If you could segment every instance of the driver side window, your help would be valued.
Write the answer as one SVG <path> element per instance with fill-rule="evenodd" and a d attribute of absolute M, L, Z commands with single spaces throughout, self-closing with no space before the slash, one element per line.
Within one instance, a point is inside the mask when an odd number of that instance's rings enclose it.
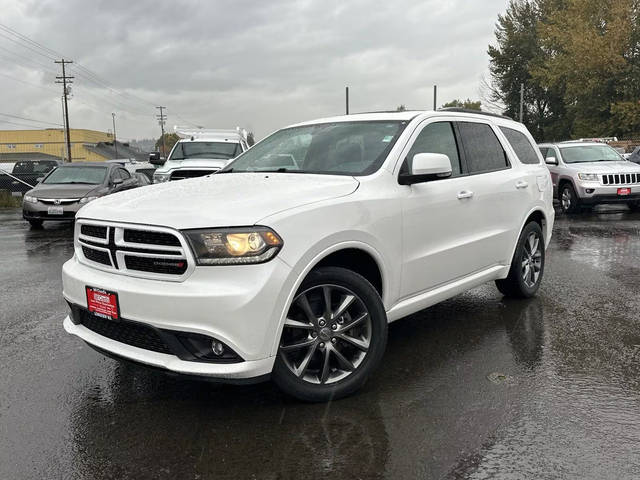
<path fill-rule="evenodd" d="M 425 126 L 416 139 L 409 152 L 402 166 L 400 174 L 409 174 L 414 155 L 421 153 L 437 153 L 447 155 L 451 161 L 452 171 L 451 177 L 459 176 L 461 174 L 460 159 L 455 136 L 451 122 L 436 122 Z"/>

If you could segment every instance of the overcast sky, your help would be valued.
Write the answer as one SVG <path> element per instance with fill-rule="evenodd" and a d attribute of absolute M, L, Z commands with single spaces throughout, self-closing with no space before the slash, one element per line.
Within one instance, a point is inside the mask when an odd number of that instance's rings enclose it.
<path fill-rule="evenodd" d="M 344 85 L 350 85 L 351 112 L 392 109 L 401 104 L 418 109 L 431 108 L 433 84 L 439 85 L 438 105 L 455 98 L 479 98 L 479 81 L 488 68 L 487 45 L 492 42 L 497 15 L 506 9 L 506 0 L 398 0 L 381 2 L 362 0 L 171 1 L 147 0 L 0 0 L 0 23 L 81 64 L 99 76 L 99 82 L 73 67 L 71 73 L 76 76 L 69 108 L 71 127 L 111 130 L 111 112 L 116 112 L 118 137 L 137 138 L 160 136 L 153 105 L 167 106 L 168 126 L 191 122 L 210 128 L 232 128 L 239 124 L 255 132 L 258 139 L 283 126 L 300 121 L 344 113 Z M 51 54 L 31 45 L 32 50 L 19 46 L 5 30 L 0 30 L 0 112 L 61 124 L 60 87 L 53 82 L 58 66 L 52 63 Z M 0 122 L 0 130 L 22 127 Z M 15 123 L 30 123 L 20 119 L 0 117 Z M 99 85 L 105 81 L 112 89 Z"/>

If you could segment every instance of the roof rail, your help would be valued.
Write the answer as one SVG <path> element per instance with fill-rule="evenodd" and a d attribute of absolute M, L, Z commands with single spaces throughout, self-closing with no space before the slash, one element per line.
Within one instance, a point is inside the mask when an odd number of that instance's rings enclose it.
<path fill-rule="evenodd" d="M 175 125 L 174 128 L 174 132 L 181 138 L 201 139 L 214 137 L 218 138 L 223 137 L 237 138 L 239 136 L 246 141 L 247 139 L 247 131 L 238 127 L 235 129 L 210 129 L 186 127 Z"/>
<path fill-rule="evenodd" d="M 513 118 L 504 115 L 483 111 L 465 108 L 459 107 L 443 107 L 445 108 L 440 108 L 435 111 L 441 111 L 463 113 L 478 114 L 488 116 L 504 119 L 513 120 Z"/>

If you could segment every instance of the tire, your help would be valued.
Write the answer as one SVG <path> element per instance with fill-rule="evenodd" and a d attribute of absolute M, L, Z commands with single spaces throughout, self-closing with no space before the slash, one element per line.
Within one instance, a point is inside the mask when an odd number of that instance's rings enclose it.
<path fill-rule="evenodd" d="M 287 314 L 272 375 L 274 381 L 282 391 L 301 400 L 311 402 L 323 402 L 347 396 L 362 387 L 368 378 L 380 364 L 386 347 L 387 337 L 387 317 L 379 294 L 366 279 L 353 271 L 337 267 L 324 267 L 312 271 L 302 283 Z"/>
<path fill-rule="evenodd" d="M 564 183 L 560 190 L 559 196 L 560 206 L 562 211 L 567 214 L 577 213 L 581 210 L 580 205 L 580 201 L 578 197 L 572 184 L 570 183 Z"/>
<path fill-rule="evenodd" d="M 507 297 L 522 298 L 529 298 L 535 295 L 543 278 L 545 262 L 545 249 L 544 240 L 541 228 L 539 224 L 535 222 L 529 222 L 523 229 L 518 240 L 507 278 L 495 281 L 498 290 Z M 530 240 L 534 237 L 534 241 Z"/>
<path fill-rule="evenodd" d="M 29 219 L 28 221 L 32 228 L 35 229 L 41 229 L 43 226 L 43 221 L 41 220 L 37 220 Z"/>

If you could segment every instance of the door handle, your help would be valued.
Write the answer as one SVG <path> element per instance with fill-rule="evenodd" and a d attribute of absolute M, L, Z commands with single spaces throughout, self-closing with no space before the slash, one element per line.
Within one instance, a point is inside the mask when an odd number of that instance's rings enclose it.
<path fill-rule="evenodd" d="M 523 180 L 518 180 L 515 185 L 517 189 L 520 189 L 528 187 L 528 182 Z"/>
<path fill-rule="evenodd" d="M 457 197 L 459 199 L 464 199 L 473 197 L 474 193 L 474 192 L 466 190 L 461 190 L 463 191 L 458 192 Z"/>

